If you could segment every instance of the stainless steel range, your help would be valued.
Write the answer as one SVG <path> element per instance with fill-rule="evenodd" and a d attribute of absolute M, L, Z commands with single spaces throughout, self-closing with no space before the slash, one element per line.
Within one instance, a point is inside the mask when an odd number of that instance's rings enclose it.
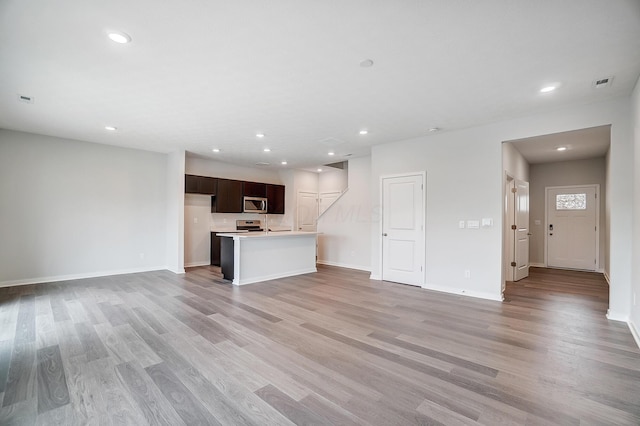
<path fill-rule="evenodd" d="M 238 231 L 259 232 L 263 232 L 264 230 L 262 226 L 261 220 L 236 220 L 236 230 Z"/>

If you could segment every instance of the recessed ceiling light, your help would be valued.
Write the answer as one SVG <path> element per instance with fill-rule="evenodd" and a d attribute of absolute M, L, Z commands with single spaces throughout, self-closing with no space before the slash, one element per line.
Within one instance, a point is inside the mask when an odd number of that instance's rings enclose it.
<path fill-rule="evenodd" d="M 364 135 L 368 134 L 368 130 L 364 129 L 362 130 L 360 130 L 359 133 L 360 135 Z"/>
<path fill-rule="evenodd" d="M 256 136 L 256 137 L 261 138 L 265 137 L 265 134 L 261 133 L 257 133 Z"/>
<path fill-rule="evenodd" d="M 433 128 L 429 128 L 428 131 L 431 132 L 437 132 L 441 129 L 437 127 L 431 127 Z"/>
<path fill-rule="evenodd" d="M 105 130 L 112 131 L 116 131 L 117 129 L 117 127 L 111 126 L 104 126 Z"/>
<path fill-rule="evenodd" d="M 219 153 L 220 151 L 220 149 L 216 148 L 215 148 L 211 150 L 215 153 Z"/>
<path fill-rule="evenodd" d="M 371 59 L 366 59 L 364 60 L 363 60 L 359 63 L 360 67 L 366 68 L 368 67 L 372 67 L 374 63 Z"/>
<path fill-rule="evenodd" d="M 322 172 L 322 170 L 323 169 L 319 168 L 318 167 L 317 172 Z"/>
<path fill-rule="evenodd" d="M 131 42 L 131 37 L 127 34 L 123 32 L 111 32 L 107 35 L 111 40 L 117 43 L 124 44 Z"/>
<path fill-rule="evenodd" d="M 558 151 L 563 151 L 567 150 L 567 147 L 563 146 L 560 146 L 555 149 Z"/>
<path fill-rule="evenodd" d="M 558 87 L 558 85 L 554 85 L 549 85 L 544 87 L 540 89 L 540 93 L 549 93 L 555 91 Z"/>
<path fill-rule="evenodd" d="M 265 152 L 269 152 L 272 150 L 269 148 L 264 148 L 263 151 Z"/>
<path fill-rule="evenodd" d="M 332 151 L 327 153 L 329 154 L 327 155 L 332 156 L 336 154 Z"/>
<path fill-rule="evenodd" d="M 281 164 L 283 165 L 287 165 L 287 161 L 282 161 Z"/>

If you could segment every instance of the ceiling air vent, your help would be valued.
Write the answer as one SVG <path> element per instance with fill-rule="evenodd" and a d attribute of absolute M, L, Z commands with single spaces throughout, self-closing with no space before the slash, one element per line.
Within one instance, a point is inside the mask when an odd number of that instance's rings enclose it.
<path fill-rule="evenodd" d="M 17 96 L 19 101 L 32 104 L 34 103 L 34 97 L 25 95 L 18 94 Z"/>
<path fill-rule="evenodd" d="M 593 88 L 598 89 L 609 87 L 611 86 L 613 78 L 613 76 L 609 77 L 605 77 L 600 79 L 594 80 L 593 84 Z"/>

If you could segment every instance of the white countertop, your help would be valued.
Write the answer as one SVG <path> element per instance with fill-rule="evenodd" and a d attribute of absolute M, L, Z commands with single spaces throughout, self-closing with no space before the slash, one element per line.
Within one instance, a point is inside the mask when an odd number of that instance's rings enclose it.
<path fill-rule="evenodd" d="M 317 232 L 290 231 L 289 231 L 272 231 L 268 232 L 249 232 L 243 233 L 231 232 L 227 232 L 217 233 L 216 235 L 220 237 L 232 237 L 244 239 L 253 238 L 276 238 L 280 237 L 303 236 L 314 236 L 318 234 Z"/>

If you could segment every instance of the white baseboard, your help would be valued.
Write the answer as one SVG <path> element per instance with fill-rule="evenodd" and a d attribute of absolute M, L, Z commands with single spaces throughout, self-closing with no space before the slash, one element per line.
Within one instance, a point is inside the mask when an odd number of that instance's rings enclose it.
<path fill-rule="evenodd" d="M 350 269 L 361 270 L 361 271 L 370 272 L 370 268 L 359 265 L 348 264 L 323 260 L 318 259 L 317 262 L 319 264 L 338 267 Z"/>
<path fill-rule="evenodd" d="M 370 280 L 380 280 L 382 279 L 380 275 L 372 273 L 370 275 Z"/>
<path fill-rule="evenodd" d="M 202 261 L 187 263 L 183 266 L 188 267 L 209 266 L 211 265 L 210 260 L 206 260 L 208 261 Z"/>
<path fill-rule="evenodd" d="M 629 320 L 628 316 L 617 312 L 614 312 L 609 309 L 606 315 L 607 319 L 611 320 L 624 322 L 628 323 L 630 321 Z"/>
<path fill-rule="evenodd" d="M 438 286 L 431 284 L 425 284 L 422 288 L 427 290 L 431 290 L 446 293 L 459 295 L 477 298 L 496 301 L 503 301 L 503 297 L 502 293 L 496 294 L 492 293 L 472 291 L 467 289 L 447 287 Z"/>
<path fill-rule="evenodd" d="M 609 286 L 611 285 L 610 280 L 609 274 L 608 274 L 606 270 L 605 272 L 603 269 L 603 275 L 606 281 Z"/>
<path fill-rule="evenodd" d="M 638 347 L 640 348 L 640 334 L 632 321 L 630 320 L 628 323 L 629 328 L 634 339 Z"/>
<path fill-rule="evenodd" d="M 250 284 L 272 280 L 276 279 L 305 274 L 317 272 L 316 266 L 312 268 L 307 268 L 293 271 L 289 271 L 282 273 L 267 275 L 245 279 L 244 280 L 241 276 L 239 280 L 235 276 L 232 284 L 237 285 L 243 285 Z"/>
<path fill-rule="evenodd" d="M 530 263 L 529 266 L 532 267 L 544 268 L 547 266 L 543 263 Z"/>
<path fill-rule="evenodd" d="M 164 268 L 167 270 L 176 274 L 185 274 L 186 272 L 184 268 L 182 269 L 178 269 Z"/>
<path fill-rule="evenodd" d="M 18 280 L 4 281 L 0 282 L 0 287 L 8 287 L 24 285 L 37 284 L 55 282 L 76 280 L 83 279 L 126 274 L 166 270 L 167 266 L 156 266 L 154 267 L 133 268 L 118 270 L 106 271 L 64 275 L 30 278 Z"/>

